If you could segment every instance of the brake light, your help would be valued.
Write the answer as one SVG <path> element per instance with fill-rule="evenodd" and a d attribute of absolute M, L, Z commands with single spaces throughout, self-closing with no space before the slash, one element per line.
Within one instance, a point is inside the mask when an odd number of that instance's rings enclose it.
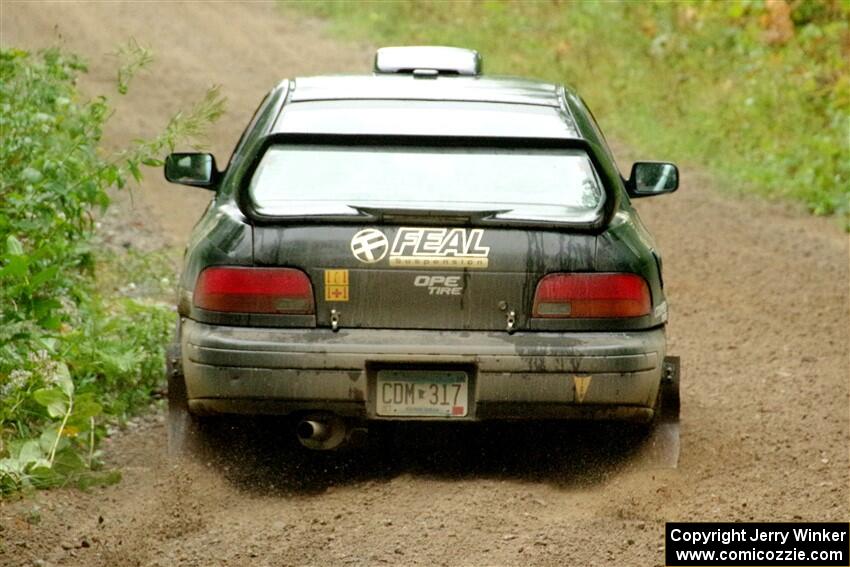
<path fill-rule="evenodd" d="M 288 268 L 263 268 L 229 267 L 218 266 L 207 268 L 200 274 L 194 293 L 194 304 L 200 308 L 213 311 L 248 313 L 293 314 L 314 314 L 314 305 L 312 285 L 307 275 L 300 270 Z"/>
<path fill-rule="evenodd" d="M 559 273 L 544 276 L 538 283 L 534 299 L 533 316 L 545 318 L 623 318 L 644 316 L 650 313 L 651 303 L 649 288 L 645 280 L 640 275 L 625 273 Z"/>

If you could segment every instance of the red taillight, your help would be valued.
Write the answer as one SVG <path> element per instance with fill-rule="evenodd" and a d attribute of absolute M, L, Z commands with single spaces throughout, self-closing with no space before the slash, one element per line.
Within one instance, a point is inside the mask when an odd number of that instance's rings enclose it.
<path fill-rule="evenodd" d="M 200 275 L 193 294 L 195 306 L 206 310 L 228 312 L 286 314 L 314 314 L 314 306 L 312 285 L 307 275 L 300 270 L 287 268 L 211 267 L 204 270 Z"/>
<path fill-rule="evenodd" d="M 636 274 L 622 273 L 582 273 L 578 274 L 550 274 L 542 278 L 537 285 L 532 316 L 546 318 L 620 318 L 644 316 L 650 313 L 651 305 L 650 293 L 646 281 Z"/>

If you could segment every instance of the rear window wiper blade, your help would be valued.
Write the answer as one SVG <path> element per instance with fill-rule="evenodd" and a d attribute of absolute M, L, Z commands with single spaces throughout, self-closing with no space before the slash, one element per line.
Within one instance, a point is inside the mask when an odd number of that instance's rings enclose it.
<path fill-rule="evenodd" d="M 369 216 L 377 220 L 387 220 L 393 218 L 416 218 L 451 219 L 475 221 L 488 220 L 502 214 L 510 213 L 513 209 L 441 209 L 407 208 L 371 206 L 364 206 L 352 204 L 346 205 L 361 214 Z"/>

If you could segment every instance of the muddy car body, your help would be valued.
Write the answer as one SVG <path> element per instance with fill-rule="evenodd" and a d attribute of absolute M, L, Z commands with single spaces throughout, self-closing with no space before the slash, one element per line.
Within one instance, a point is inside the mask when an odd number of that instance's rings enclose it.
<path fill-rule="evenodd" d="M 675 369 L 665 363 L 667 311 L 659 253 L 629 199 L 676 190 L 679 173 L 671 163 L 636 163 L 628 180 L 622 178 L 598 126 L 579 96 L 563 86 L 520 79 L 482 77 L 476 52 L 438 48 L 395 48 L 378 51 L 375 75 L 308 78 L 282 81 L 263 101 L 222 173 L 207 154 L 172 154 L 165 165 L 168 180 L 215 189 L 217 194 L 190 237 L 180 284 L 178 339 L 170 357 L 170 394 L 175 436 L 201 416 L 216 414 L 285 414 L 301 417 L 298 433 L 308 445 L 327 449 L 342 442 L 347 425 L 375 420 L 605 419 L 652 422 L 665 384 L 675 382 Z"/>

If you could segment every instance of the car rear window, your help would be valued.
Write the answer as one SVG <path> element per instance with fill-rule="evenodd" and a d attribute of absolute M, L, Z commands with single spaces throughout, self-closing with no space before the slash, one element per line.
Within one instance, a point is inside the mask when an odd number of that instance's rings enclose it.
<path fill-rule="evenodd" d="M 317 145 L 272 145 L 263 156 L 249 184 L 249 196 L 256 211 L 262 215 L 288 217 L 324 215 L 358 215 L 357 207 L 436 210 L 476 210 L 501 211 L 493 218 L 511 220 L 540 220 L 552 222 L 591 222 L 599 216 L 605 199 L 605 192 L 588 156 L 584 151 L 571 149 L 508 149 L 488 147 L 444 147 Z"/>

